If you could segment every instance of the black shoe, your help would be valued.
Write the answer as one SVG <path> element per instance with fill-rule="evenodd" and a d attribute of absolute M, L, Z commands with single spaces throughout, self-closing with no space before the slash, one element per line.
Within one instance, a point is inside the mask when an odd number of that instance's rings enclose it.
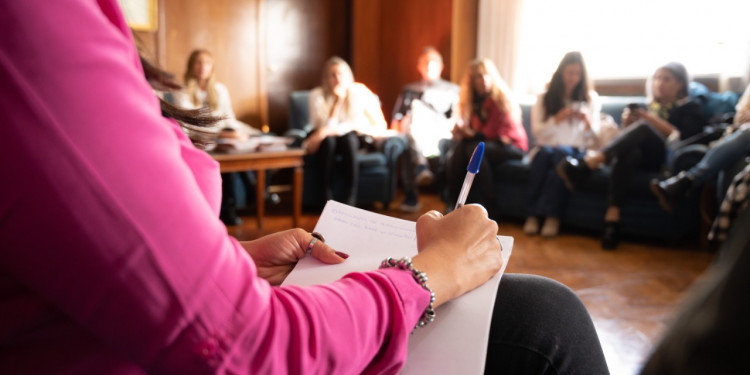
<path fill-rule="evenodd" d="M 651 180 L 650 184 L 650 188 L 653 194 L 657 197 L 662 208 L 668 212 L 672 212 L 677 203 L 683 198 L 685 197 L 692 186 L 692 179 L 688 178 L 684 172 L 680 172 L 679 174 L 663 181 L 660 181 L 656 179 Z"/>
<path fill-rule="evenodd" d="M 602 249 L 607 250 L 612 250 L 616 249 L 619 244 L 619 222 L 605 222 L 604 229 L 602 234 L 601 245 Z"/>
<path fill-rule="evenodd" d="M 571 191 L 575 191 L 578 184 L 590 175 L 591 171 L 582 158 L 579 158 L 568 156 L 563 160 L 561 160 L 556 167 L 556 171 L 558 175 L 563 181 L 568 189 Z"/>
<path fill-rule="evenodd" d="M 220 216 L 220 220 L 227 226 L 238 226 L 242 224 L 242 218 L 236 215 L 223 215 L 225 216 Z"/>

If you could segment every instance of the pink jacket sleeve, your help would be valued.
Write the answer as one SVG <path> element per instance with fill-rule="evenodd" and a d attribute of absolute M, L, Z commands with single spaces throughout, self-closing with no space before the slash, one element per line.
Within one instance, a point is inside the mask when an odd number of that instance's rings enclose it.
<path fill-rule="evenodd" d="M 0 198 L 0 291 L 0 344 L 3 348 L 32 346 L 28 357 L 0 358 L 0 363 L 33 366 L 34 358 L 65 351 L 64 365 L 74 368 L 138 368 L 150 373 L 300 373 L 311 374 L 396 373 L 405 360 L 408 335 L 430 298 L 406 271 L 389 270 L 350 275 L 328 286 L 274 288 L 258 277 L 254 263 L 218 220 L 220 194 L 218 166 L 209 156 L 193 147 L 175 124 L 161 117 L 158 103 L 144 79 L 130 35 L 115 0 L 28 0 L 0 2 L 0 110 L 5 115 L 0 131 L 0 174 L 5 180 Z M 7 304 L 9 295 L 22 296 Z"/>

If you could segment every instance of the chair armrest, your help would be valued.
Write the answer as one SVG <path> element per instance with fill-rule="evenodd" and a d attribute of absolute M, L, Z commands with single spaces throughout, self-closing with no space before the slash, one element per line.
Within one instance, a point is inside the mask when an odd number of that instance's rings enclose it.
<path fill-rule="evenodd" d="M 300 129 L 290 129 L 285 132 L 284 136 L 289 137 L 305 139 L 307 137 L 308 133 L 307 131 Z"/>
<path fill-rule="evenodd" d="M 408 141 L 405 136 L 398 135 L 383 138 L 378 140 L 376 144 L 377 149 L 384 154 L 388 163 L 389 167 L 395 167 L 399 157 L 405 151 L 408 146 Z"/>
<path fill-rule="evenodd" d="M 306 138 L 308 134 L 308 132 L 304 130 L 300 129 L 288 129 L 284 134 L 285 138 L 286 137 L 294 139 L 290 146 L 293 147 L 301 147 L 302 143 Z"/>
<path fill-rule="evenodd" d="M 685 170 L 689 169 L 697 164 L 703 157 L 708 149 L 707 145 L 699 144 L 695 144 L 683 147 L 676 150 L 672 160 L 671 171 L 673 175 Z"/>

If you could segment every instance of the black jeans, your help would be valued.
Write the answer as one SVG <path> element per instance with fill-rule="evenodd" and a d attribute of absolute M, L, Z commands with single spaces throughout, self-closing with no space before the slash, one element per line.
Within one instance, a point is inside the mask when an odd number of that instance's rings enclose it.
<path fill-rule="evenodd" d="M 567 156 L 582 157 L 583 153 L 582 150 L 571 146 L 540 146 L 531 163 L 527 192 L 527 216 L 532 217 L 550 217 L 561 218 L 569 192 L 561 178 L 557 174 L 555 168 L 557 164 Z"/>
<path fill-rule="evenodd" d="M 611 168 L 609 192 L 609 205 L 620 207 L 624 201 L 634 173 L 638 169 L 654 171 L 658 171 L 664 162 L 666 155 L 666 148 L 665 141 L 651 125 L 644 123 L 632 125 L 623 131 L 602 150 L 608 164 L 611 164 Z"/>
<path fill-rule="evenodd" d="M 493 212 L 496 206 L 495 195 L 493 189 L 492 167 L 508 160 L 518 160 L 523 158 L 524 152 L 515 146 L 505 144 L 497 140 L 485 140 L 485 153 L 479 171 L 476 175 L 473 186 L 479 187 L 482 198 L 481 202 L 494 219 Z M 454 143 L 447 160 L 447 171 L 448 199 L 446 203 L 450 212 L 458 198 L 466 173 L 466 169 L 476 146 L 481 140 L 475 139 L 464 139 Z"/>
<path fill-rule="evenodd" d="M 222 182 L 222 197 L 220 209 L 220 218 L 227 223 L 232 223 L 238 216 L 237 212 L 238 206 L 236 197 L 235 180 L 238 177 L 244 185 L 246 196 L 255 189 L 256 180 L 254 172 L 246 171 L 247 172 L 224 173 L 221 174 Z M 248 205 L 255 201 L 252 200 L 246 200 Z"/>
<path fill-rule="evenodd" d="M 356 132 L 350 132 L 340 136 L 330 136 L 325 138 L 321 143 L 317 155 L 318 159 L 322 167 L 325 187 L 326 200 L 334 200 L 332 181 L 334 167 L 336 155 L 340 155 L 342 160 L 344 176 L 346 180 L 346 195 L 343 202 L 352 206 L 356 204 L 356 198 L 358 182 L 359 170 L 358 162 L 356 157 L 359 149 L 359 139 Z"/>
<path fill-rule="evenodd" d="M 594 374 L 601 375 L 609 372 L 599 339 L 591 319 L 584 305 L 572 290 L 553 280 L 535 275 L 504 274 L 500 283 L 493 313 L 484 374 Z"/>

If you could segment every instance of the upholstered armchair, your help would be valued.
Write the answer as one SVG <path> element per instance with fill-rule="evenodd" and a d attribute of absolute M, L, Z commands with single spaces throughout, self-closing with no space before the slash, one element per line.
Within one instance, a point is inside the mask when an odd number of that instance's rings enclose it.
<path fill-rule="evenodd" d="M 407 144 L 405 138 L 397 136 L 376 141 L 374 152 L 361 150 L 357 157 L 359 165 L 359 177 L 357 195 L 357 204 L 367 204 L 375 202 L 382 202 L 384 209 L 388 207 L 394 196 L 397 184 L 397 165 L 398 159 L 405 149 Z M 299 143 L 306 137 L 311 128 L 309 117 L 309 101 L 310 91 L 295 91 L 290 94 L 289 117 L 289 129 L 286 135 L 296 137 Z M 307 207 L 322 207 L 325 203 L 325 194 L 323 186 L 323 174 L 315 164 L 310 162 L 311 156 L 306 156 L 304 172 L 303 205 Z M 343 199 L 345 189 L 342 177 L 337 179 L 337 172 L 341 168 L 334 168 L 333 185 L 334 199 Z"/>

